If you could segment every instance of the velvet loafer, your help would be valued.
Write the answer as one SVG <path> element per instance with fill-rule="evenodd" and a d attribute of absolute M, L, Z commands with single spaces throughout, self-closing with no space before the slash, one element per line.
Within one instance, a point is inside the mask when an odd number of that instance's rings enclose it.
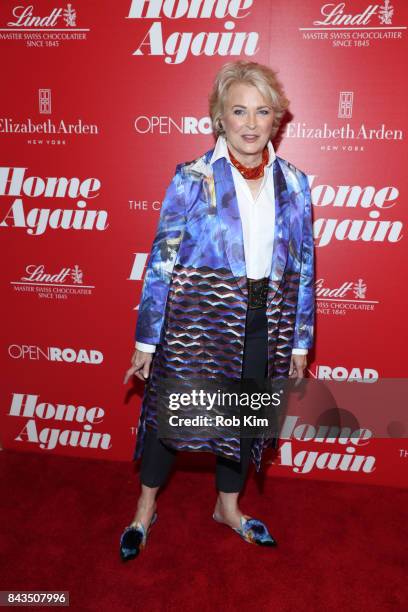
<path fill-rule="evenodd" d="M 232 527 L 221 521 L 213 513 L 213 519 L 217 522 L 221 523 L 229 527 L 239 534 L 242 539 L 248 543 L 255 544 L 262 546 L 277 546 L 277 541 L 272 536 L 263 522 L 255 518 L 243 516 L 240 517 L 241 527 L 239 528 Z"/>
<path fill-rule="evenodd" d="M 150 524 L 147 531 L 141 522 L 139 522 L 134 525 L 128 525 L 123 532 L 120 539 L 120 555 L 123 561 L 127 561 L 136 558 L 141 550 L 145 548 L 149 532 L 151 527 L 157 519 L 157 512 L 155 512 L 152 517 Z"/>

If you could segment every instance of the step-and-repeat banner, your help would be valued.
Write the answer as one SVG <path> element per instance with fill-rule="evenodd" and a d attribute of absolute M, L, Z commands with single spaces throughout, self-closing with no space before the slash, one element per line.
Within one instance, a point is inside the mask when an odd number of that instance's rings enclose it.
<path fill-rule="evenodd" d="M 0 233 L 2 246 L 1 443 L 3 448 L 103 459 L 132 460 L 143 386 L 122 383 L 133 352 L 137 310 L 147 259 L 158 220 L 162 198 L 178 163 L 198 157 L 214 145 L 208 110 L 208 96 L 215 73 L 227 61 L 249 58 L 277 69 L 291 103 L 289 120 L 276 146 L 278 154 L 308 173 L 314 206 L 317 305 L 316 346 L 310 354 L 309 375 L 319 380 L 340 380 L 349 385 L 377 385 L 386 378 L 403 378 L 407 373 L 404 342 L 407 268 L 405 139 L 407 131 L 406 96 L 408 4 L 403 0 L 327 2 L 320 0 L 83 0 L 70 2 L 3 0 L 0 7 L 0 42 L 3 90 L 0 102 Z M 319 438 L 310 423 L 298 421 L 267 465 L 269 475 L 404 485 L 408 456 L 404 438 L 376 439 L 365 422 L 364 445 L 348 434 L 336 442 Z"/>

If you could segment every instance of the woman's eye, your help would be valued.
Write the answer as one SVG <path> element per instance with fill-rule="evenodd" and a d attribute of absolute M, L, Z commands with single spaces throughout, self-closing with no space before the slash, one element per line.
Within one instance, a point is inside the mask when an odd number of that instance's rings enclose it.
<path fill-rule="evenodd" d="M 234 109 L 232 113 L 236 115 L 240 115 L 244 114 L 245 111 L 242 109 Z M 258 112 L 262 115 L 269 115 L 270 113 L 269 109 L 263 109 Z"/>

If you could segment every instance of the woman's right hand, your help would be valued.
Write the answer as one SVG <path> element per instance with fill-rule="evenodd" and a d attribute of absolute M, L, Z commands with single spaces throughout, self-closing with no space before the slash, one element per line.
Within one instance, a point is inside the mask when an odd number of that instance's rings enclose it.
<path fill-rule="evenodd" d="M 153 356 L 153 353 L 144 352 L 136 349 L 131 359 L 132 365 L 127 371 L 125 375 L 124 383 L 125 385 L 133 374 L 145 383 L 148 378 L 150 373 L 150 369 Z"/>

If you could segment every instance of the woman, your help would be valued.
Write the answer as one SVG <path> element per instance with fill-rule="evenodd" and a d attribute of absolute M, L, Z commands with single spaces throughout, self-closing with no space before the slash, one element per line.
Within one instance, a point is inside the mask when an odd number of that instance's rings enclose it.
<path fill-rule="evenodd" d="M 217 74 L 210 98 L 210 115 L 217 140 L 215 147 L 193 161 L 179 164 L 165 197 L 145 277 L 136 330 L 136 349 L 124 383 L 133 375 L 147 382 L 138 428 L 135 459 L 141 458 L 141 491 L 134 519 L 121 535 L 120 550 L 123 560 L 134 558 L 145 545 L 149 528 L 156 519 L 156 494 L 167 479 L 177 450 L 208 451 L 216 454 L 216 483 L 218 491 L 213 518 L 231 527 L 247 542 L 273 547 L 277 543 L 263 522 L 241 512 L 237 499 L 244 485 L 250 458 L 259 471 L 263 449 L 274 444 L 273 438 L 210 437 L 198 439 L 193 432 L 182 439 L 157 437 L 158 418 L 157 405 L 160 381 L 167 378 L 238 379 L 303 377 L 308 349 L 312 346 L 314 312 L 313 243 L 310 192 L 306 175 L 288 162 L 276 156 L 270 139 L 276 135 L 288 104 L 274 71 L 254 62 L 238 61 L 225 64 Z"/>

